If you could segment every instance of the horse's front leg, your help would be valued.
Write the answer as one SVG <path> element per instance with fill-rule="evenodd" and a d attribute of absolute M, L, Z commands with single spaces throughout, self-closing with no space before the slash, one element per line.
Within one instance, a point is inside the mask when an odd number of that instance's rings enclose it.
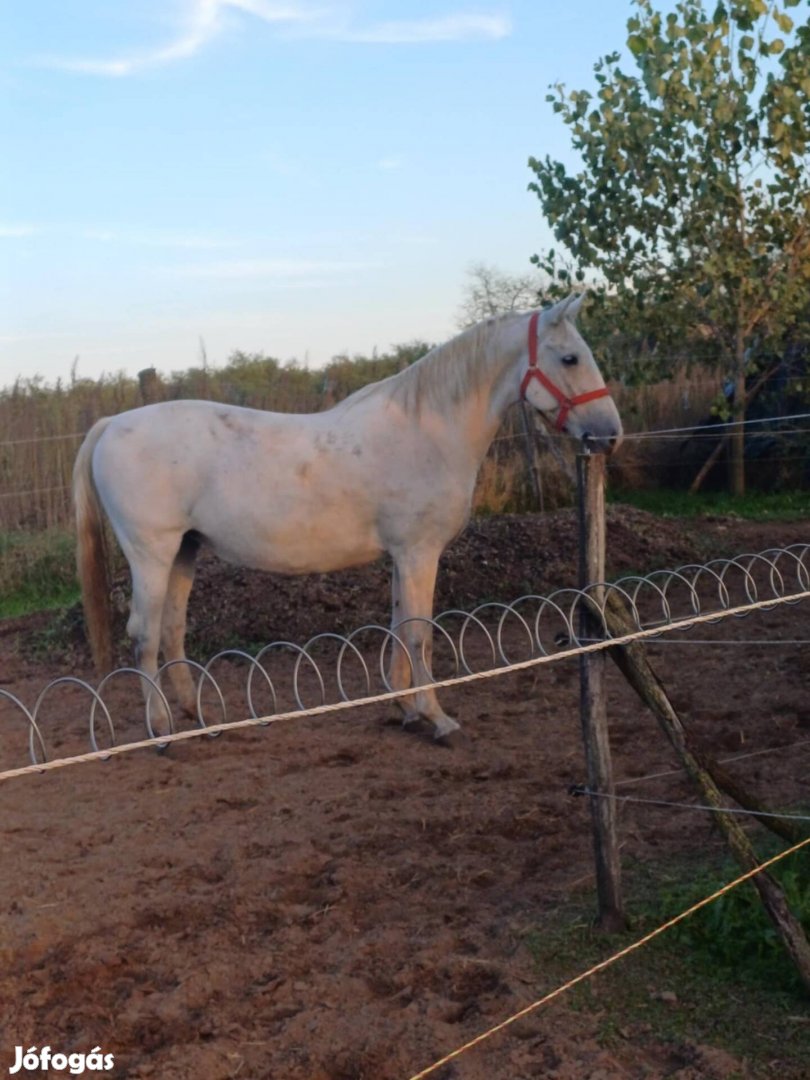
<path fill-rule="evenodd" d="M 396 560 L 392 582 L 392 630 L 405 646 L 407 653 L 397 645 L 393 646 L 390 670 L 390 683 L 395 690 L 428 684 L 433 681 L 431 670 L 433 631 L 431 620 L 438 561 L 438 553 L 416 555 L 410 552 L 408 556 Z M 401 699 L 400 705 L 406 725 L 422 717 L 434 724 L 434 736 L 441 739 L 459 728 L 459 724 L 444 712 L 439 703 L 434 690 L 426 689 Z"/>

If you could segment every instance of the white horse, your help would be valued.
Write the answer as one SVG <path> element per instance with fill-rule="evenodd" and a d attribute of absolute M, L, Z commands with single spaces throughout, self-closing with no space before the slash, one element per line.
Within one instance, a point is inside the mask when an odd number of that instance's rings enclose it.
<path fill-rule="evenodd" d="M 303 415 L 274 413 L 203 401 L 180 400 L 147 406 L 97 421 L 80 448 L 74 470 L 79 572 L 89 639 L 100 674 L 112 665 L 109 604 L 101 509 L 105 511 L 131 568 L 132 596 L 128 632 L 136 646 L 141 671 L 153 678 L 161 645 L 166 662 L 183 660 L 187 604 L 198 550 L 205 543 L 226 561 L 288 575 L 330 571 L 370 562 L 388 551 L 394 563 L 392 624 L 408 650 L 392 648 L 390 682 L 396 690 L 430 683 L 432 602 L 439 556 L 468 521 L 477 472 L 508 407 L 523 397 L 553 425 L 601 452 L 612 452 L 622 437 L 621 421 L 589 349 L 573 323 L 584 297 L 571 296 L 548 310 L 489 319 L 438 347 L 401 373 L 364 388 L 325 412 Z M 406 723 L 422 716 L 433 723 L 437 739 L 459 727 L 441 708 L 434 691 L 427 689 L 401 699 Z M 195 688 L 188 667 L 180 662 L 169 669 L 182 709 L 195 715 Z"/>

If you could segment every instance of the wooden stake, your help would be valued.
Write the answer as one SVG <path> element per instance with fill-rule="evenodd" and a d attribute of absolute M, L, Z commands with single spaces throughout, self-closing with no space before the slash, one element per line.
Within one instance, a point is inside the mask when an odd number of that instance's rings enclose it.
<path fill-rule="evenodd" d="M 604 679 L 606 663 L 605 653 L 600 651 L 580 656 L 580 689 L 581 717 L 589 787 L 593 791 L 614 795 Z M 580 589 L 605 581 L 605 456 L 584 453 L 577 456 L 580 529 Z M 594 798 L 590 800 L 599 910 L 597 925 L 609 932 L 617 932 L 628 927 L 623 907 L 615 799 Z M 583 606 L 580 610 L 579 636 L 588 637 L 601 632 L 601 621 Z M 592 590 L 597 603 L 601 608 L 604 588 Z"/>
<path fill-rule="evenodd" d="M 139 388 L 144 406 L 150 404 L 160 401 L 160 379 L 155 368 L 147 368 L 138 372 Z"/>

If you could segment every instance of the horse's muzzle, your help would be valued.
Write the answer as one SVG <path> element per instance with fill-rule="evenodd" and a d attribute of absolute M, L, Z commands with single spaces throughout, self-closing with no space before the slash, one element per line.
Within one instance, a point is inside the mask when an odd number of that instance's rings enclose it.
<path fill-rule="evenodd" d="M 582 434 L 581 439 L 582 445 L 584 450 L 590 453 L 599 453 L 609 455 L 613 453 L 619 446 L 624 438 L 622 432 L 601 436 L 587 431 Z"/>

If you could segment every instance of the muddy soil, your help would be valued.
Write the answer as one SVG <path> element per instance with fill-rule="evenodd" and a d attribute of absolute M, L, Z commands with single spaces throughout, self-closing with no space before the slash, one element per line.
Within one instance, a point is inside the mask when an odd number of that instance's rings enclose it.
<path fill-rule="evenodd" d="M 583 778 L 576 662 L 566 661 L 443 692 L 443 705 L 463 723 L 464 738 L 450 749 L 402 728 L 389 705 L 179 743 L 162 755 L 149 750 L 0 784 L 4 845 L 0 909 L 0 1068 L 10 1068 L 16 1045 L 86 1053 L 96 1046 L 115 1055 L 114 1077 L 194 1080 L 405 1080 L 554 987 L 533 960 L 526 940 L 541 917 L 580 902 L 593 881 L 588 806 L 567 791 Z M 803 645 L 660 645 L 649 654 L 687 722 L 717 755 L 810 741 L 809 652 Z M 663 1043 L 650 1031 L 626 1031 L 620 1045 L 603 1045 L 594 1015 L 571 1009 L 564 998 L 467 1052 L 435 1075 L 450 1080 L 676 1077 L 680 1080 L 745 1075 L 745 1066 L 716 1047 Z M 196 657 L 233 644 L 294 641 L 388 619 L 388 571 L 383 565 L 326 577 L 284 580 L 202 561 L 189 619 Z M 510 517 L 476 521 L 446 555 L 441 566 L 437 610 L 546 592 L 576 582 L 577 534 L 571 513 Z M 610 576 L 808 541 L 804 524 L 750 524 L 724 518 L 687 524 L 613 506 L 609 523 Z M 63 674 L 93 677 L 78 633 L 67 646 L 51 632 L 52 616 L 0 623 L 0 687 L 31 706 L 47 681 Z M 614 767 L 619 781 L 670 768 L 675 760 L 652 718 L 612 669 L 608 688 Z M 705 817 L 625 804 L 621 807 L 622 857 L 650 861 L 719 844 Z M 733 769 L 766 799 L 787 806 L 807 799 L 808 747 L 740 761 Z M 48 748 L 59 755 L 87 750 L 87 694 L 74 685 L 54 688 L 40 715 Z M 792 641 L 807 638 L 807 603 L 701 629 L 693 639 Z M 143 727 L 136 687 L 123 679 L 109 689 L 118 739 L 139 738 Z M 17 714 L 0 698 L 0 769 L 27 763 L 27 733 Z M 221 678 L 234 719 L 240 714 L 246 669 L 223 661 Z M 684 780 L 674 775 L 644 788 L 649 795 L 683 801 L 695 797 Z M 771 1076 L 797 1078 L 775 1048 Z M 658 975 L 651 961 L 649 984 L 656 993 Z"/>

